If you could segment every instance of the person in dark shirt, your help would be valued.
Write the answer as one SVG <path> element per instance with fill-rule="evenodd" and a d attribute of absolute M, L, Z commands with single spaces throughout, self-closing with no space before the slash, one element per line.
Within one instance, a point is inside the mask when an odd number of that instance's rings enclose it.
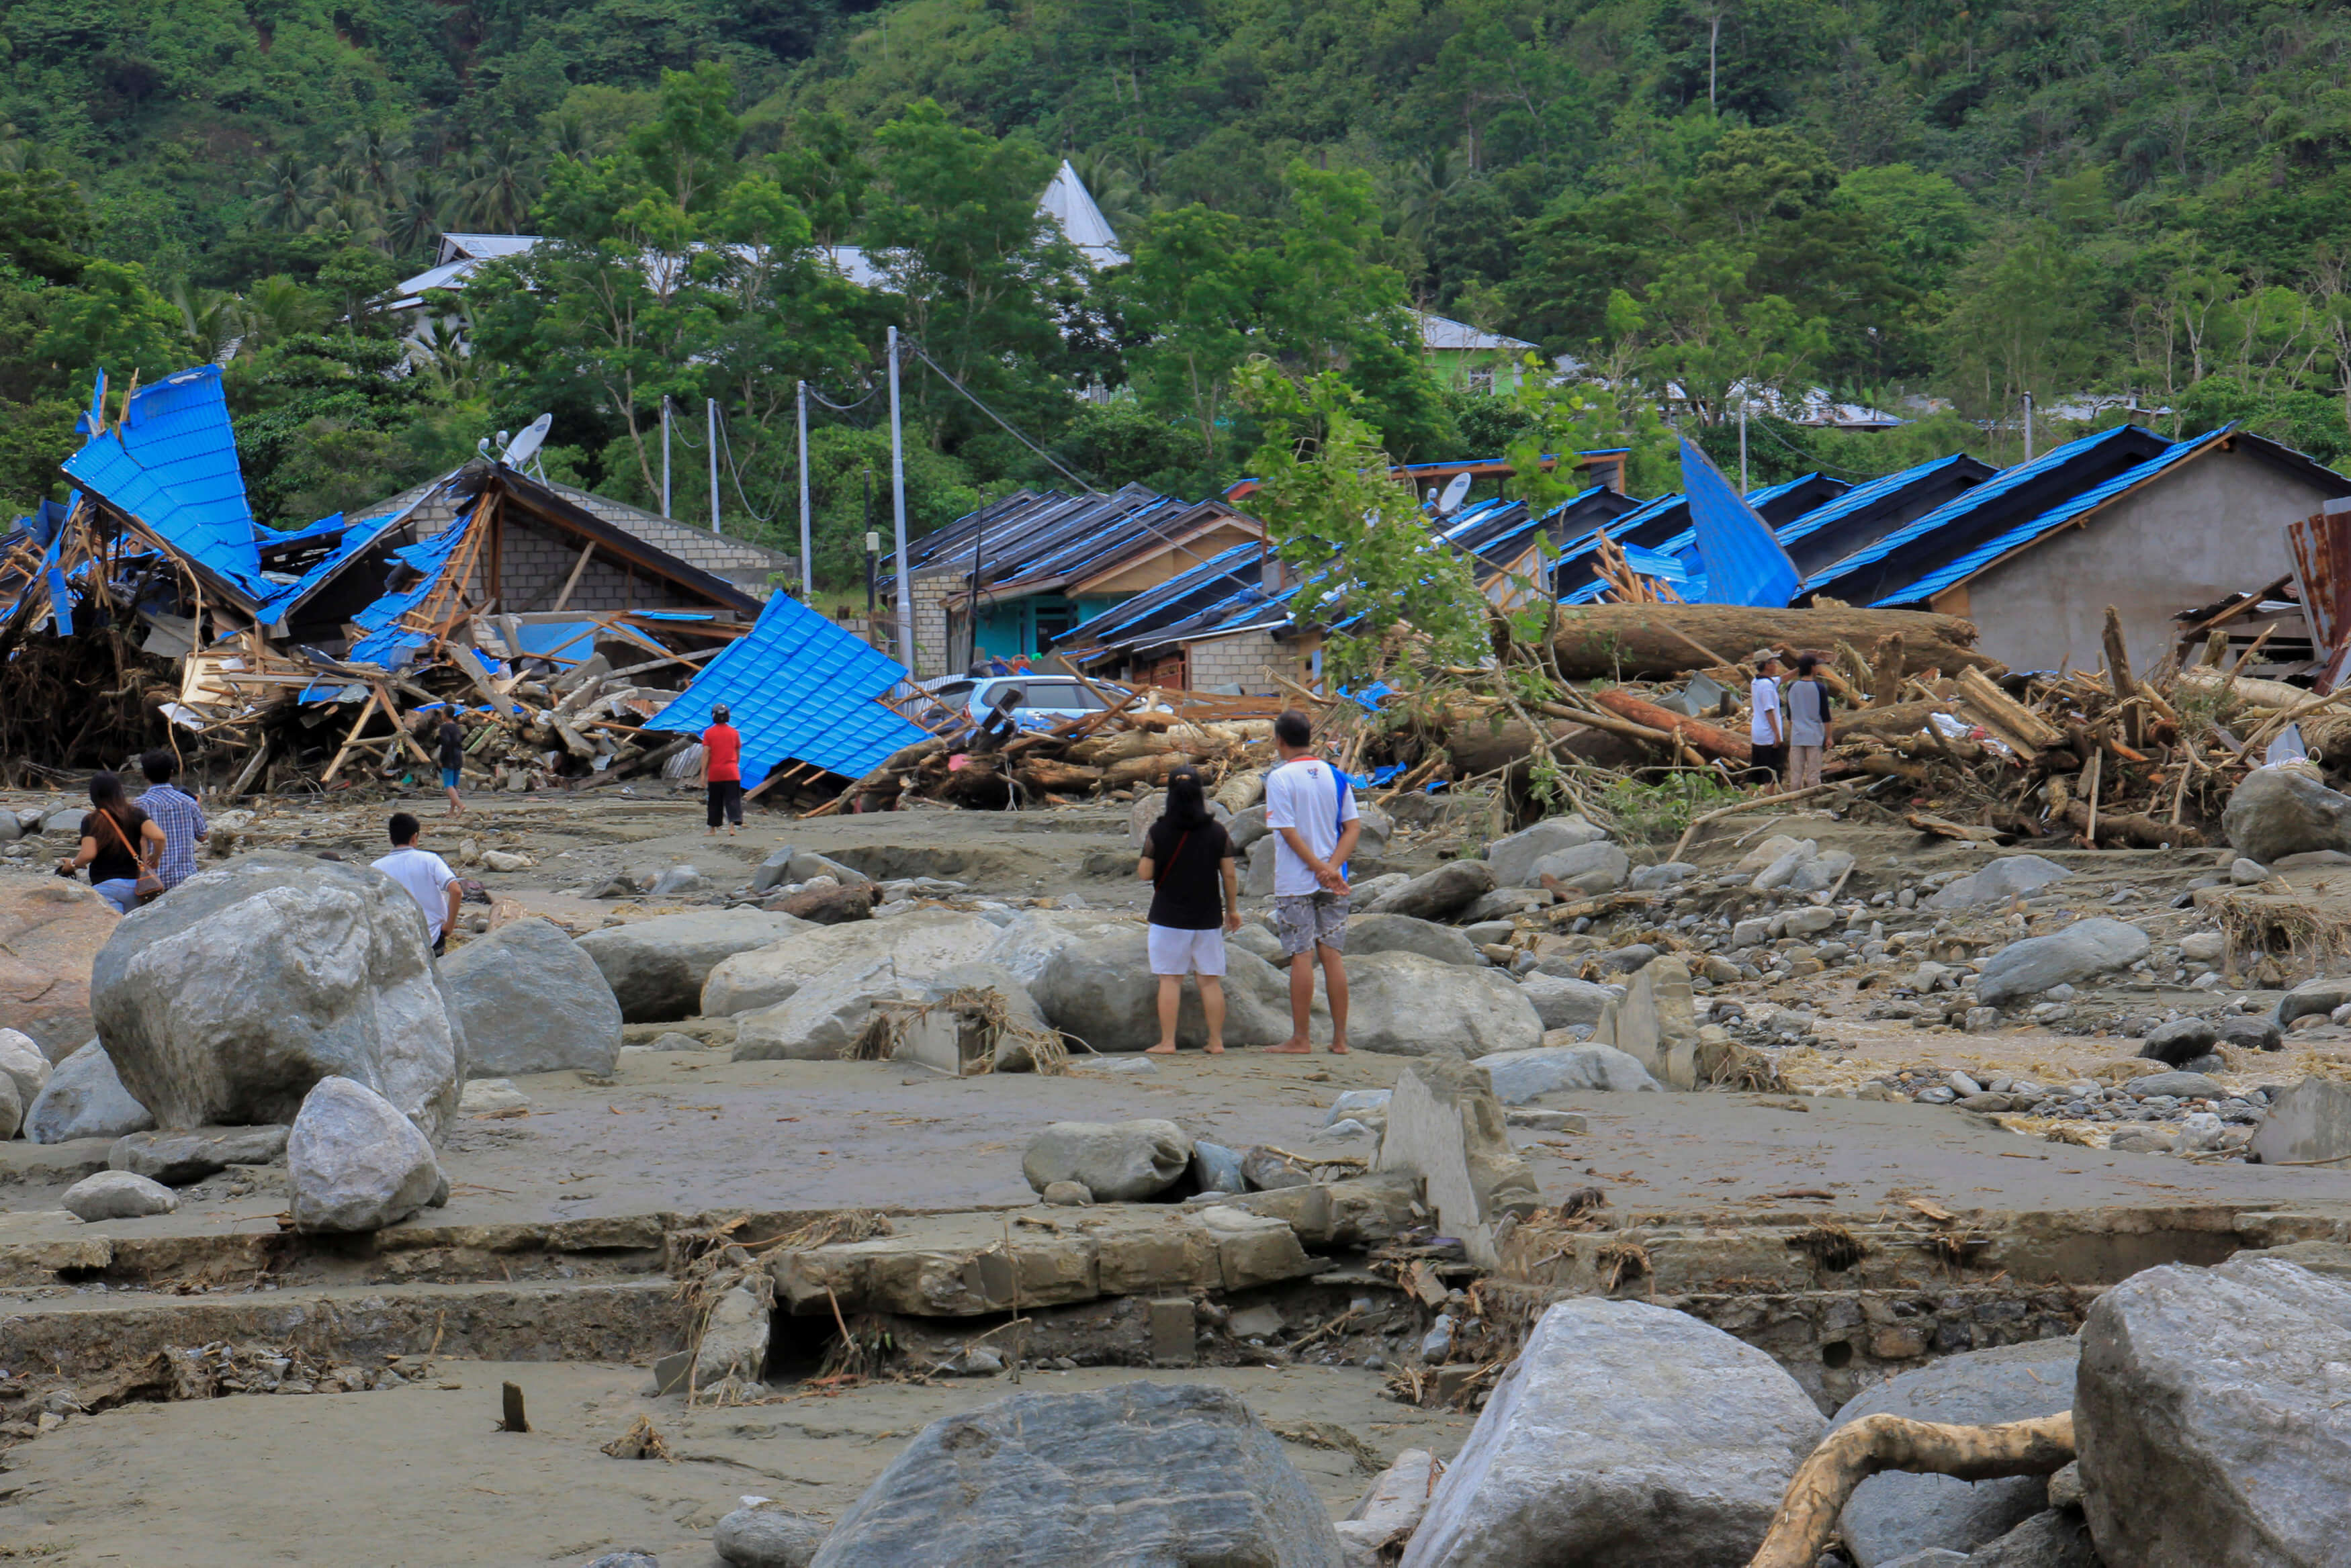
<path fill-rule="evenodd" d="M 77 855 L 59 863 L 57 874 L 68 877 L 88 866 L 91 885 L 119 913 L 128 915 L 139 903 L 137 885 L 142 874 L 153 870 L 166 846 L 164 831 L 126 798 L 118 774 L 104 771 L 93 776 L 89 790 L 93 808 L 84 815 Z"/>
<path fill-rule="evenodd" d="M 464 732 L 453 712 L 445 712 L 437 734 L 438 758 L 443 785 L 447 794 L 450 816 L 462 816 L 464 809 L 460 790 L 465 750 Z"/>
<path fill-rule="evenodd" d="M 1183 978 L 1188 972 L 1196 976 L 1207 1033 L 1207 1052 L 1222 1054 L 1226 1005 L 1220 980 L 1227 969 L 1224 935 L 1239 928 L 1239 888 L 1233 846 L 1225 828 L 1207 811 L 1201 778 L 1193 768 L 1180 767 L 1170 774 L 1165 814 L 1149 828 L 1136 874 L 1155 888 L 1148 913 L 1147 947 L 1152 971 L 1158 977 L 1157 1009 L 1161 1039 L 1147 1054 L 1174 1054 Z"/>

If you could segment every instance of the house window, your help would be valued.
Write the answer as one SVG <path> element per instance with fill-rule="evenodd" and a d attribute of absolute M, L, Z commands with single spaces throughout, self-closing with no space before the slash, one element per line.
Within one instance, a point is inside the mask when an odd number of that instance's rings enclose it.
<path fill-rule="evenodd" d="M 1468 391 L 1473 394 L 1491 396 L 1495 390 L 1495 371 L 1490 367 L 1470 369 L 1468 373 L 1467 383 Z"/>

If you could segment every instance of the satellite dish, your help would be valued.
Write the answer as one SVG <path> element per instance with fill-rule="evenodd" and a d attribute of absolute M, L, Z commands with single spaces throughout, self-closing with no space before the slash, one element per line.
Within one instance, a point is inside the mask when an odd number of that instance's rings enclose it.
<path fill-rule="evenodd" d="M 1439 516 L 1448 516 L 1459 509 L 1472 483 L 1472 476 L 1466 472 L 1455 475 L 1446 485 L 1437 503 L 1437 512 Z"/>
<path fill-rule="evenodd" d="M 529 462 L 539 451 L 551 429 L 552 418 L 550 413 L 543 413 L 506 446 L 500 461 L 508 467 L 518 467 Z"/>

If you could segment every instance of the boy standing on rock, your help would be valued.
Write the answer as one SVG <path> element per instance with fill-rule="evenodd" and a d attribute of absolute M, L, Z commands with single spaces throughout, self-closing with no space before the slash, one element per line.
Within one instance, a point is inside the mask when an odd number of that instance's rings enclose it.
<path fill-rule="evenodd" d="M 1309 1025 L 1315 965 L 1319 957 L 1332 1021 L 1332 1054 L 1345 1054 L 1348 996 L 1343 955 L 1350 898 L 1345 870 L 1360 833 L 1357 806 L 1346 780 L 1330 764 L 1311 755 L 1312 727 L 1304 713 L 1290 709 L 1275 720 L 1274 740 L 1281 763 L 1268 777 L 1266 786 L 1267 826 L 1275 835 L 1275 909 L 1279 939 L 1290 960 L 1292 1035 L 1269 1051 L 1282 1054 L 1310 1054 Z"/>

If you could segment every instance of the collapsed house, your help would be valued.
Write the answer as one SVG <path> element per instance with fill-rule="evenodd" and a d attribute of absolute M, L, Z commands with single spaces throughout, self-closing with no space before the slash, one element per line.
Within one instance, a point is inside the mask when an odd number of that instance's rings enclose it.
<path fill-rule="evenodd" d="M 480 459 L 353 516 L 338 514 L 296 531 L 266 529 L 251 515 L 217 368 L 206 365 L 130 391 L 115 408 L 101 373 L 79 429 L 85 443 L 61 464 L 75 494 L 21 521 L 0 547 L 6 753 L 53 769 L 114 764 L 148 744 L 171 743 L 229 791 L 433 768 L 423 732 L 452 714 L 466 728 L 469 783 L 508 789 L 627 777 L 656 766 L 691 743 L 650 722 L 700 670 L 752 633 L 789 558 L 747 543 L 718 538 L 532 477 L 503 461 Z M 825 623 L 832 636 L 806 635 L 758 669 L 785 688 L 804 677 L 834 682 L 857 640 Z M 114 704 L 44 701 L 53 681 L 70 693 L 104 670 Z M 867 702 L 885 694 L 904 672 L 857 660 Z M 862 764 L 862 753 L 778 756 L 824 774 L 828 761 Z"/>

